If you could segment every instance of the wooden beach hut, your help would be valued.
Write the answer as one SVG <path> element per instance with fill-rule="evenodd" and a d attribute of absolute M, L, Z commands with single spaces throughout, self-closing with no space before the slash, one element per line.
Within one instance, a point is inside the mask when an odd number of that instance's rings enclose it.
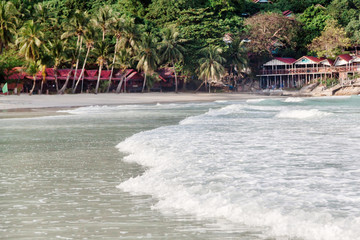
<path fill-rule="evenodd" d="M 293 58 L 287 58 L 277 57 L 265 63 L 261 72 L 260 79 L 260 87 L 265 88 L 274 88 L 291 87 L 292 85 L 291 83 L 290 72 L 293 68 L 293 64 L 297 60 Z"/>

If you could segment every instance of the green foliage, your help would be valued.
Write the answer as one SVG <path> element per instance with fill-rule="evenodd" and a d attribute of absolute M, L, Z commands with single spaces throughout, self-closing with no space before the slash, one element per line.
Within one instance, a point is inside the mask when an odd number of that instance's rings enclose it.
<path fill-rule="evenodd" d="M 339 53 L 349 45 L 349 39 L 356 44 L 360 44 L 360 0 L 272 0 L 273 4 L 263 4 L 255 3 L 251 0 L 77 0 L 14 0 L 8 1 L 0 0 L 0 65 L 0 70 L 12 68 L 16 64 L 23 65 L 20 54 L 30 62 L 39 62 L 43 65 L 56 67 L 71 66 L 78 69 L 87 65 L 95 66 L 96 63 L 111 61 L 109 65 L 123 68 L 130 67 L 143 71 L 148 78 L 148 85 L 152 80 L 151 75 L 157 67 L 167 65 L 176 67 L 176 72 L 195 82 L 199 75 L 203 80 L 212 77 L 205 75 L 205 67 L 198 71 L 210 56 L 210 51 L 222 51 L 217 56 L 225 59 L 215 68 L 222 72 L 221 66 L 231 70 L 246 68 L 251 65 L 253 70 L 258 69 L 262 62 L 271 56 L 298 57 L 307 53 L 309 49 L 318 55 L 333 56 Z M 111 49 L 116 47 L 116 53 L 110 50 L 106 55 L 96 53 L 102 50 L 101 41 Z M 284 17 L 281 13 L 287 9 L 295 13 L 292 18 Z M 335 25 L 325 27 L 328 20 L 333 20 Z M 243 39 L 251 40 L 245 45 Z M 230 36 L 230 40 L 223 37 Z"/>
<path fill-rule="evenodd" d="M 327 21 L 327 24 L 320 37 L 315 38 L 309 46 L 309 49 L 317 53 L 318 56 L 323 57 L 323 56 L 328 57 L 334 57 L 342 52 L 345 48 L 350 46 L 350 39 L 346 37 L 346 33 L 344 29 L 338 25 L 336 21 L 332 19 Z"/>
<path fill-rule="evenodd" d="M 5 78 L 13 73 L 11 70 L 15 67 L 21 66 L 24 64 L 24 60 L 20 57 L 17 55 L 15 50 L 8 50 L 10 51 L 6 51 L 1 54 L 0 55 L 0 79 L 1 81 L 5 79 L 7 79 Z"/>
<path fill-rule="evenodd" d="M 353 44 L 359 44 L 360 42 L 360 15 L 359 18 L 352 19 L 346 27 L 345 29 Z"/>
<path fill-rule="evenodd" d="M 325 84 L 327 88 L 331 87 L 339 83 L 339 79 L 335 78 L 329 78 L 325 79 Z"/>
<path fill-rule="evenodd" d="M 305 11 L 308 7 L 319 4 L 323 6 L 325 6 L 330 2 L 327 0 L 300 0 L 302 1 L 296 0 L 275 0 L 273 5 L 275 5 L 273 7 L 282 10 L 280 11 L 290 10 L 294 12 L 295 13 L 301 13 Z"/>
<path fill-rule="evenodd" d="M 13 39 L 13 37 L 16 33 L 16 29 L 18 20 L 17 15 L 19 14 L 17 10 L 14 5 L 10 2 L 8 2 L 1 0 L 0 3 L 0 55 L 3 51 L 3 49 L 8 47 L 9 43 L 11 43 Z"/>
<path fill-rule="evenodd" d="M 139 17 L 144 17 L 146 13 L 145 8 L 147 7 L 139 0 L 118 0 L 118 2 L 115 6 L 122 12 L 127 13 L 127 14 Z"/>
<path fill-rule="evenodd" d="M 345 26 L 353 19 L 357 18 L 359 14 L 359 9 L 355 8 L 354 1 L 352 0 L 333 0 L 327 9 L 328 13 L 335 19 L 337 20 L 340 25 Z"/>
<path fill-rule="evenodd" d="M 304 44 L 308 44 L 315 38 L 321 35 L 321 33 L 325 27 L 326 26 L 326 22 L 330 17 L 327 13 L 325 9 L 319 6 L 311 6 L 304 11 L 304 13 L 299 16 L 299 21 L 303 23 L 304 34 L 304 38 L 303 40 Z"/>

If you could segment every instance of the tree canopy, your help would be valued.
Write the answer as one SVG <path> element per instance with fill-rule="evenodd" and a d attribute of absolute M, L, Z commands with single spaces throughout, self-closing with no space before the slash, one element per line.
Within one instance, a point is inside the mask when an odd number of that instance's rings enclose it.
<path fill-rule="evenodd" d="M 259 65 L 270 57 L 277 56 L 298 57 L 303 54 L 311 54 L 319 56 L 332 56 L 343 51 L 352 44 L 360 44 L 360 0 L 272 0 L 272 4 L 260 4 L 250 0 L 77 0 L 0 0 L 0 70 L 0 81 L 4 81 L 5 73 L 12 69 L 16 64 L 34 67 L 38 61 L 56 68 L 68 68 L 83 69 L 87 67 L 98 68 L 100 46 L 108 46 L 108 67 L 121 66 L 136 68 L 148 75 L 160 67 L 168 66 L 173 68 L 175 72 L 189 76 L 195 81 L 201 78 L 198 70 L 201 64 L 198 60 L 204 58 L 204 49 L 216 50 L 225 60 L 218 62 L 227 69 L 245 69 L 248 64 L 252 65 L 254 76 Z M 176 34 L 176 38 L 170 34 L 163 34 L 170 29 Z M 181 45 L 176 44 L 176 40 L 181 40 Z M 3 61 L 8 58 L 9 65 Z M 58 39 L 62 44 L 53 40 Z M 76 70 L 77 78 L 79 74 Z"/>

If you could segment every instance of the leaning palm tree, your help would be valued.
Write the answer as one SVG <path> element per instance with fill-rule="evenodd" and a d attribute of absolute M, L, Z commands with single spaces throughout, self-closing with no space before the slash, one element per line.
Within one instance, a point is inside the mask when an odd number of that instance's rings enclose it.
<path fill-rule="evenodd" d="M 60 90 L 59 89 L 58 94 L 62 94 L 64 93 L 66 89 L 72 73 L 75 65 L 76 65 L 77 57 L 77 53 L 75 50 L 75 45 L 74 47 L 70 47 L 65 49 L 64 53 L 66 57 L 65 61 L 70 63 L 71 65 L 71 67 L 64 84 Z"/>
<path fill-rule="evenodd" d="M 122 86 L 123 83 L 125 82 L 124 90 L 126 91 L 126 85 L 127 79 L 126 74 L 126 70 L 129 66 L 130 68 L 133 61 L 133 60 L 125 49 L 122 49 L 119 53 L 117 62 L 114 64 L 118 64 L 120 67 L 120 69 L 124 69 L 123 75 L 121 79 L 118 84 L 117 88 L 116 89 L 116 93 L 120 93 Z"/>
<path fill-rule="evenodd" d="M 49 43 L 49 53 L 54 62 L 53 66 L 54 70 L 55 83 L 56 87 L 56 91 L 59 92 L 58 82 L 57 75 L 57 70 L 61 63 L 65 62 L 65 61 L 67 58 L 65 54 L 66 44 L 67 43 L 59 39 L 55 38 L 52 42 L 50 40 Z"/>
<path fill-rule="evenodd" d="M 175 76 L 175 91 L 177 94 L 178 90 L 178 82 L 176 70 L 175 65 L 178 61 L 180 61 L 184 59 L 185 48 L 179 44 L 185 42 L 185 39 L 180 39 L 179 36 L 179 31 L 178 33 L 174 27 L 173 28 L 169 28 L 165 29 L 163 36 L 163 40 L 160 44 L 160 54 L 164 62 L 169 63 L 172 65 Z"/>
<path fill-rule="evenodd" d="M 1 0 L 0 3 L 0 54 L 2 54 L 4 48 L 7 48 L 8 44 L 12 41 L 14 35 L 16 35 L 17 18 L 18 12 L 12 2 L 8 1 L 8 2 Z"/>
<path fill-rule="evenodd" d="M 143 36 L 143 38 L 137 56 L 138 61 L 137 68 L 140 72 L 141 69 L 144 73 L 144 80 L 142 90 L 143 93 L 146 85 L 146 81 L 147 75 L 153 72 L 156 70 L 159 62 L 159 58 L 157 50 L 157 44 L 152 36 L 148 34 L 147 34 Z"/>
<path fill-rule="evenodd" d="M 198 70 L 200 75 L 199 76 L 200 79 L 204 79 L 203 83 L 200 86 L 197 90 L 204 84 L 206 85 L 209 84 L 209 94 L 211 91 L 210 82 L 210 78 L 212 80 L 219 79 L 223 74 L 225 70 L 222 64 L 225 62 L 225 57 L 224 59 L 221 55 L 222 51 L 219 47 L 211 46 L 207 47 L 206 47 L 200 50 L 200 53 L 203 57 L 199 59 L 199 62 L 200 66 Z"/>
<path fill-rule="evenodd" d="M 115 19 L 114 13 L 112 9 L 109 5 L 104 5 L 106 6 L 101 7 L 95 17 L 91 20 L 94 25 L 102 29 L 102 41 L 106 40 L 105 39 L 105 36 L 109 29 L 110 29 L 112 24 L 116 22 L 116 17 Z"/>
<path fill-rule="evenodd" d="M 108 84 L 107 92 L 109 92 L 111 86 L 111 82 L 115 64 L 116 60 L 116 56 L 119 48 L 120 39 L 121 39 L 124 32 L 126 26 L 126 22 L 125 18 L 121 17 L 123 18 L 117 18 L 111 28 L 111 31 L 116 40 L 114 51 L 113 61 L 112 63 L 111 72 Z"/>
<path fill-rule="evenodd" d="M 109 45 L 104 42 L 99 42 L 96 46 L 93 53 L 94 53 L 95 56 L 97 56 L 97 63 L 99 67 L 98 76 L 97 82 L 95 90 L 95 94 L 99 93 L 98 92 L 98 91 L 103 65 L 107 63 L 107 60 L 110 48 L 109 49 Z"/>
<path fill-rule="evenodd" d="M 75 85 L 76 76 L 79 64 L 82 48 L 84 36 L 87 30 L 88 24 L 90 20 L 88 13 L 83 11 L 77 10 L 69 22 L 65 22 L 64 25 L 65 32 L 62 34 L 61 39 L 69 38 L 75 36 L 77 37 L 77 42 L 75 50 L 78 54 L 78 55 L 75 68 L 74 78 L 72 86 L 73 89 Z"/>
<path fill-rule="evenodd" d="M 96 36 L 96 31 L 94 28 L 90 27 L 89 27 L 85 33 L 84 37 L 85 39 L 85 43 L 87 48 L 87 52 L 85 57 L 81 73 L 77 80 L 72 92 L 75 93 L 78 85 L 84 74 L 85 68 L 89 54 L 90 51 L 93 47 L 95 42 Z"/>

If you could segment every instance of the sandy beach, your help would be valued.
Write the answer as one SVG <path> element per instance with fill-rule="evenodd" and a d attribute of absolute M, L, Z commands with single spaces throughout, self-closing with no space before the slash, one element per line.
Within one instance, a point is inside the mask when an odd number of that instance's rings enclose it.
<path fill-rule="evenodd" d="M 221 100 L 229 100 L 227 101 L 256 98 L 259 98 L 259 95 L 249 94 L 244 94 L 214 93 L 210 94 L 204 93 L 145 93 L 133 93 L 129 94 L 100 94 L 96 95 L 92 94 L 57 95 L 34 95 L 30 96 L 26 94 L 18 95 L 0 96 L 0 111 L 5 110 L 15 112 L 35 110 L 38 110 L 42 108 L 66 108 L 86 106 L 97 105 L 111 105 L 144 104 L 164 103 L 183 102 L 203 102 Z"/>

